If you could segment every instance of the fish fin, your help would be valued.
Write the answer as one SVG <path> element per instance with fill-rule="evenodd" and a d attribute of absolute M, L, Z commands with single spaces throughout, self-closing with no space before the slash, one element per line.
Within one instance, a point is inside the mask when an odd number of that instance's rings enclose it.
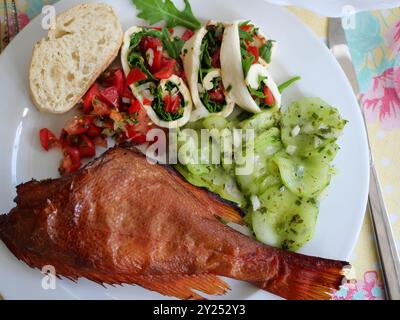
<path fill-rule="evenodd" d="M 204 297 L 194 291 L 194 290 L 202 292 L 208 295 L 225 295 L 229 289 L 228 284 L 216 276 L 211 274 L 200 274 L 198 275 L 172 275 L 150 276 L 140 276 L 134 281 L 139 285 L 166 296 L 170 296 L 186 300 L 204 300 Z"/>
<path fill-rule="evenodd" d="M 215 208 L 215 215 L 229 222 L 235 223 L 240 225 L 244 225 L 245 224 L 241 214 L 239 214 L 240 209 L 232 204 L 221 199 L 214 202 L 213 204 Z"/>
<path fill-rule="evenodd" d="M 281 251 L 280 258 L 277 267 L 277 274 L 268 281 L 258 281 L 252 282 L 258 287 L 290 300 L 330 300 L 335 290 L 338 290 L 344 279 L 344 271 L 350 264 L 346 262 L 326 259 L 295 254 L 295 253 Z"/>

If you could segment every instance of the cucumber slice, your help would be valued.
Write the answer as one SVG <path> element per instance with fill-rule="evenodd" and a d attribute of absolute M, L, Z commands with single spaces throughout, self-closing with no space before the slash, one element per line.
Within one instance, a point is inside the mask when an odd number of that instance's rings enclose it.
<path fill-rule="evenodd" d="M 190 183 L 198 187 L 204 188 L 219 195 L 220 197 L 229 201 L 237 203 L 240 207 L 245 207 L 246 201 L 244 197 L 239 190 L 235 181 L 230 175 L 225 172 L 222 168 L 213 166 L 209 166 L 209 172 L 205 174 L 199 175 L 192 174 L 187 168 L 187 166 L 177 165 L 175 167 L 180 174 Z"/>
<path fill-rule="evenodd" d="M 319 98 L 304 98 L 292 104 L 282 115 L 281 121 L 282 135 L 282 140 L 286 147 L 291 146 L 296 147 L 296 154 L 303 155 L 307 155 L 311 152 L 335 141 L 342 133 L 347 121 L 342 119 L 337 109 L 332 107 Z"/>
<path fill-rule="evenodd" d="M 229 123 L 224 117 L 215 115 L 213 115 L 208 117 L 203 120 L 203 125 L 205 129 L 213 130 L 212 129 L 222 130 L 228 127 Z"/>
<path fill-rule="evenodd" d="M 265 130 L 272 128 L 277 121 L 277 115 L 269 112 L 263 112 L 258 114 L 257 114 L 252 117 L 249 119 L 241 123 L 240 128 L 244 130 L 250 129 L 254 129 L 257 132 Z"/>
<path fill-rule="evenodd" d="M 282 149 L 282 145 L 280 139 L 280 130 L 277 128 L 272 128 L 262 133 L 261 133 L 255 138 L 254 142 L 248 142 L 248 143 L 253 143 L 254 156 L 251 154 L 245 154 L 245 163 L 253 163 L 254 167 L 251 173 L 247 175 L 239 175 L 237 170 L 236 173 L 236 178 L 240 188 L 246 194 L 257 195 L 263 192 L 268 187 L 272 185 L 281 183 L 279 171 L 275 163 L 271 160 L 272 156 Z M 241 168 L 241 165 L 237 164 L 236 168 Z"/>
<path fill-rule="evenodd" d="M 290 156 L 284 153 L 280 153 L 273 158 L 279 169 L 282 180 L 285 186 L 295 194 L 304 197 L 312 197 L 316 196 L 324 190 L 329 185 L 331 178 L 331 167 L 328 161 L 325 161 L 322 155 L 318 154 L 305 158 Z"/>
<path fill-rule="evenodd" d="M 278 186 L 275 186 L 268 189 L 264 194 L 259 197 L 262 207 L 260 210 L 251 212 L 251 224 L 257 239 L 262 242 L 268 245 L 279 247 L 283 249 L 295 251 L 308 242 L 313 236 L 316 224 L 318 212 L 318 208 L 316 202 L 312 199 L 301 198 L 295 195 L 286 188 Z"/>

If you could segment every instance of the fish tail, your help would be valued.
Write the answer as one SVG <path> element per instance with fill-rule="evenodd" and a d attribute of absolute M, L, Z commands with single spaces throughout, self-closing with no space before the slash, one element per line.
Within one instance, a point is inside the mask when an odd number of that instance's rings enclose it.
<path fill-rule="evenodd" d="M 331 299 L 334 293 L 342 285 L 345 278 L 344 273 L 345 268 L 350 264 L 346 262 L 307 256 L 290 252 L 278 251 L 278 260 L 275 277 L 266 281 L 260 281 L 255 283 L 258 287 L 290 300 L 324 300 Z"/>

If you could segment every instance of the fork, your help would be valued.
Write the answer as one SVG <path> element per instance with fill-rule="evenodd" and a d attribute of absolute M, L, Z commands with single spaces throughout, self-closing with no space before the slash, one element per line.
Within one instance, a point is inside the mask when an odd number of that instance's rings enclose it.
<path fill-rule="evenodd" d="M 4 30 L 5 35 L 3 40 L 1 38 L 0 45 L 0 52 L 6 47 L 15 36 L 19 33 L 20 29 L 19 24 L 16 4 L 15 0 L 7 1 L 8 0 L 3 0 L 3 20 L 5 23 L 6 28 Z M 1 28 L 1 22 L 0 27 Z M 0 30 L 1 35 L 1 29 Z"/>

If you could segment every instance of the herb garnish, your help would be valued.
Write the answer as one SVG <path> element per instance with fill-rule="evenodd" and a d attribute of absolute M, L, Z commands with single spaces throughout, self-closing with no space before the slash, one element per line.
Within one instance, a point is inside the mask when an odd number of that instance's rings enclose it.
<path fill-rule="evenodd" d="M 137 16 L 147 21 L 152 25 L 161 21 L 165 21 L 168 28 L 172 28 L 178 26 L 182 26 L 188 28 L 192 30 L 196 30 L 201 27 L 201 23 L 193 14 L 191 6 L 188 0 L 184 0 L 185 6 L 184 11 L 179 11 L 171 0 L 132 0 L 133 3 L 140 12 Z"/>

